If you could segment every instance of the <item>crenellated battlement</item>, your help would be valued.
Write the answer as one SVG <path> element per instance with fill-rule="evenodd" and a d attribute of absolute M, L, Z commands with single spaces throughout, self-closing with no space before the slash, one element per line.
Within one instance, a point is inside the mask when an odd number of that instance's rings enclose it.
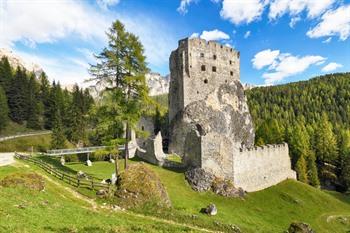
<path fill-rule="evenodd" d="M 256 146 L 249 148 L 240 148 L 239 152 L 254 151 L 261 151 L 273 149 L 278 148 L 288 148 L 288 144 L 286 143 L 283 143 L 279 144 L 268 144 L 261 146 Z"/>

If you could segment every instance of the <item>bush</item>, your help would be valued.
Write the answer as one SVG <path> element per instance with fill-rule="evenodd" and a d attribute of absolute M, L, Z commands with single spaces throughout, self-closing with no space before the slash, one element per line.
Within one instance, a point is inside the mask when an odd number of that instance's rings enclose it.
<path fill-rule="evenodd" d="M 2 181 L 1 179 L 0 185 L 4 187 L 22 187 L 27 188 L 31 190 L 41 191 L 44 190 L 45 186 L 45 182 L 43 177 L 35 173 L 17 173 L 6 176 Z"/>
<path fill-rule="evenodd" d="M 152 205 L 160 207 L 170 207 L 171 205 L 170 200 L 166 191 L 157 174 L 148 168 L 142 163 L 138 164 L 134 164 L 130 165 L 128 169 L 119 175 L 118 180 L 118 188 L 115 194 L 119 201 L 119 205 L 125 208 L 130 208 L 147 206 Z"/>

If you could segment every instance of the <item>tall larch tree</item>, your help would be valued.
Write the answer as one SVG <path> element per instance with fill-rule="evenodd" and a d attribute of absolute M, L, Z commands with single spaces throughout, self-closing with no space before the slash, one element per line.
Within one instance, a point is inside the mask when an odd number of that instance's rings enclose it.
<path fill-rule="evenodd" d="M 13 78 L 12 70 L 9 62 L 7 58 L 8 57 L 2 57 L 0 63 L 0 87 L 1 85 L 6 94 L 8 94 L 11 83 L 12 78 Z"/>
<path fill-rule="evenodd" d="M 100 61 L 95 65 L 91 66 L 90 72 L 94 77 L 93 79 L 97 85 L 101 85 L 105 87 L 104 91 L 112 95 L 111 101 L 107 104 L 118 105 L 118 113 L 117 117 L 125 126 L 125 161 L 124 165 L 127 169 L 127 162 L 129 155 L 129 142 L 131 129 L 137 130 L 136 126 L 148 97 L 148 89 L 145 80 L 145 74 L 148 70 L 146 65 L 143 47 L 138 37 L 133 34 L 126 31 L 124 26 L 121 22 L 117 20 L 112 25 L 107 33 L 108 39 L 108 45 L 96 58 Z"/>

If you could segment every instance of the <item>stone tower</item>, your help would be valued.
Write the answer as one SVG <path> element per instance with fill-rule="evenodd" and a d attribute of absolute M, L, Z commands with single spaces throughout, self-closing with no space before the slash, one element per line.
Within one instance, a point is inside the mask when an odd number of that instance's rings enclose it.
<path fill-rule="evenodd" d="M 186 39 L 180 40 L 177 49 L 170 54 L 170 69 L 169 110 L 170 136 L 169 151 L 181 155 L 188 166 L 197 166 L 207 169 L 217 175 L 233 179 L 233 157 L 235 152 L 239 152 L 239 148 L 251 148 L 254 143 L 254 131 L 243 88 L 239 80 L 239 53 L 231 48 L 212 41 L 207 41 L 198 38 Z"/>
<path fill-rule="evenodd" d="M 239 80 L 239 53 L 230 47 L 224 46 L 213 41 L 207 42 L 205 39 L 195 38 L 189 39 L 187 38 L 180 41 L 177 49 L 171 53 L 170 60 L 170 71 L 171 73 L 169 95 L 169 121 L 171 122 L 177 113 L 185 108 L 189 104 L 196 101 L 205 99 L 208 95 L 223 84 L 231 82 L 235 80 Z"/>

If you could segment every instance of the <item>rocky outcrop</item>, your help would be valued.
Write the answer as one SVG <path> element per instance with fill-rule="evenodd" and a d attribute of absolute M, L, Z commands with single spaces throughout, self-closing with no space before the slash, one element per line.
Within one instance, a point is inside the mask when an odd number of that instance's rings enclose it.
<path fill-rule="evenodd" d="M 29 61 L 26 61 L 16 54 L 9 50 L 4 48 L 0 48 L 0 59 L 3 57 L 7 57 L 11 66 L 14 68 L 15 68 L 18 66 L 25 69 L 30 72 L 35 72 L 33 73 L 37 76 L 35 77 L 39 77 L 43 70 L 39 65 Z"/>
<path fill-rule="evenodd" d="M 315 231 L 313 231 L 313 230 L 308 224 L 300 222 L 292 222 L 287 232 L 290 233 L 315 233 Z"/>
<path fill-rule="evenodd" d="M 185 172 L 185 177 L 188 182 L 192 188 L 193 190 L 201 192 L 210 190 L 212 183 L 215 177 L 215 176 L 210 173 L 206 172 L 204 169 L 200 168 L 195 168 L 193 169 L 189 169 L 189 170 Z"/>
<path fill-rule="evenodd" d="M 233 173 L 232 169 L 233 151 L 237 151 L 241 148 L 250 147 L 254 146 L 254 131 L 252 121 L 244 93 L 244 89 L 239 81 L 235 80 L 228 84 L 224 84 L 207 96 L 206 99 L 192 102 L 175 116 L 170 125 L 171 139 L 169 149 L 172 152 L 183 156 L 188 166 L 201 167 L 220 177 L 232 178 Z"/>
<path fill-rule="evenodd" d="M 158 73 L 149 73 L 144 77 L 146 77 L 146 81 L 149 88 L 149 95 L 152 96 L 166 94 L 169 92 L 169 76 L 163 77 Z"/>

